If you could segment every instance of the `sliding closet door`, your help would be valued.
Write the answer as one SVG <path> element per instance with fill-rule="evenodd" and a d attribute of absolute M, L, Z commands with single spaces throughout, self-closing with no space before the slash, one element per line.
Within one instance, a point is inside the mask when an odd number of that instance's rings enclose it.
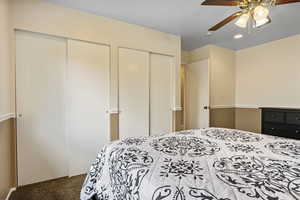
<path fill-rule="evenodd" d="M 109 142 L 109 113 L 107 112 L 109 108 L 109 76 L 110 54 L 110 48 L 107 46 L 78 41 L 68 40 L 68 87 L 69 93 L 68 97 L 67 138 L 69 157 L 69 172 L 70 176 L 86 173 L 94 160 L 98 152 L 105 144 Z"/>
<path fill-rule="evenodd" d="M 149 71 L 149 53 L 130 49 L 120 48 L 119 51 L 119 107 L 120 111 L 119 124 L 119 133 L 120 139 L 133 136 L 149 136 Z"/>
<path fill-rule="evenodd" d="M 17 145 L 18 185 L 24 185 L 56 178 L 68 175 L 65 140 L 65 117 L 64 86 L 66 62 L 66 50 L 67 45 L 65 40 L 47 36 L 28 33 L 16 32 L 16 56 L 17 78 L 17 110 L 18 114 L 17 123 Z"/>
<path fill-rule="evenodd" d="M 171 132 L 172 128 L 172 117 L 171 100 L 171 96 L 172 70 L 174 63 L 173 57 L 163 55 L 155 54 L 150 54 L 150 135 L 154 135 Z"/>

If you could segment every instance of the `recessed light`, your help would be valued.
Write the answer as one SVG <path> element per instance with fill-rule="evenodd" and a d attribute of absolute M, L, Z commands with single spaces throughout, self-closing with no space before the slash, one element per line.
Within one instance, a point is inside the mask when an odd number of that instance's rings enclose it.
<path fill-rule="evenodd" d="M 234 35 L 234 39 L 239 39 L 243 37 L 243 35 L 241 34 L 236 34 L 238 35 Z"/>
<path fill-rule="evenodd" d="M 209 30 L 206 34 L 206 36 L 211 36 L 212 34 L 211 30 L 210 32 Z"/>

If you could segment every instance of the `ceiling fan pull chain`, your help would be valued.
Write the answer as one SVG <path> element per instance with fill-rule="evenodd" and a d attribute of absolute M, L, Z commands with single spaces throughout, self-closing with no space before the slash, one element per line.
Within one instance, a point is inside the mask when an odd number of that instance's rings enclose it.
<path fill-rule="evenodd" d="M 251 14 L 247 24 L 247 30 L 248 34 L 251 34 L 252 26 L 252 20 L 253 22 L 252 17 Z"/>

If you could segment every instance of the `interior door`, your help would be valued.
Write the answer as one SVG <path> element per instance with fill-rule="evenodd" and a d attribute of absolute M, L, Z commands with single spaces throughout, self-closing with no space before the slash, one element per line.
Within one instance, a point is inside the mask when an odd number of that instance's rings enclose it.
<path fill-rule="evenodd" d="M 16 32 L 16 42 L 17 104 L 17 147 L 18 185 L 25 185 L 65 176 L 68 176 L 68 168 L 66 156 L 65 133 L 65 96 L 64 83 L 65 85 L 66 53 L 67 45 L 65 40 L 48 36 L 23 32 Z"/>
<path fill-rule="evenodd" d="M 69 155 L 69 175 L 72 176 L 87 173 L 98 152 L 105 144 L 109 142 L 110 137 L 109 130 L 109 113 L 107 112 L 109 108 L 109 80 L 110 58 L 110 47 L 81 41 L 69 40 L 68 43 L 68 75 L 67 79 L 69 92 L 68 96 L 67 117 L 67 139 Z"/>
<path fill-rule="evenodd" d="M 172 70 L 174 67 L 174 58 L 170 56 L 150 53 L 150 58 L 150 135 L 156 135 L 164 133 L 169 133 L 172 129 L 172 110 L 171 106 L 172 98 Z"/>
<path fill-rule="evenodd" d="M 127 137 L 138 136 L 149 136 L 149 53 L 141 51 L 123 48 L 119 48 L 119 107 L 120 111 L 119 120 L 119 134 L 120 140 Z"/>
<path fill-rule="evenodd" d="M 203 60 L 187 65 L 186 70 L 186 100 L 185 104 L 186 108 L 186 125 L 188 129 L 199 128 L 204 128 L 209 127 L 209 60 Z"/>

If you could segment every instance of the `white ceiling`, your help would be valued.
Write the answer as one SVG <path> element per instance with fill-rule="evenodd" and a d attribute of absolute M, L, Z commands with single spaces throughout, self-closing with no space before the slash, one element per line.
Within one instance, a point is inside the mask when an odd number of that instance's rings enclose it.
<path fill-rule="evenodd" d="M 300 3 L 279 6 L 272 8 L 271 13 L 272 23 L 260 29 L 253 30 L 250 34 L 245 30 L 237 27 L 232 22 L 209 37 L 206 35 L 209 28 L 233 13 L 239 9 L 235 7 L 203 6 L 200 5 L 203 0 L 47 0 L 52 2 L 61 4 L 67 7 L 78 9 L 102 16 L 108 17 L 154 29 L 182 36 L 182 49 L 187 50 L 198 48 L 207 44 L 214 44 L 235 50 L 249 47 L 290 36 L 300 34 Z M 245 36 L 238 40 L 233 40 L 233 35 L 241 33 Z"/>

